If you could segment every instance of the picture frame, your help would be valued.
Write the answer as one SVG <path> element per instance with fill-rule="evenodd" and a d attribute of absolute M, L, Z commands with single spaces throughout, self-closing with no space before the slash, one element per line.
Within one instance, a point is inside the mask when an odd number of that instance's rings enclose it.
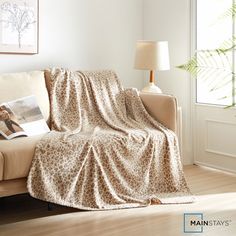
<path fill-rule="evenodd" d="M 38 50 L 39 46 L 38 44 L 39 24 L 39 0 L 0 0 L 0 54 L 38 54 Z"/>

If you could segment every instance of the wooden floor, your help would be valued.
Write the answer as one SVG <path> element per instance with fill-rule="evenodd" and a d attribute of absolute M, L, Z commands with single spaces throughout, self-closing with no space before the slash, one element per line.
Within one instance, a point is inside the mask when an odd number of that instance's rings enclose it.
<path fill-rule="evenodd" d="M 67 236 L 71 235 L 88 236 L 94 235 L 95 236 L 127 236 L 150 236 L 168 236 L 189 235 L 236 236 L 236 175 L 226 173 L 206 168 L 195 166 L 186 166 L 185 171 L 187 180 L 192 191 L 197 197 L 196 202 L 192 204 L 166 205 L 157 205 L 144 208 L 123 210 L 93 212 L 87 211 L 79 211 L 74 209 L 55 206 L 53 211 L 47 211 L 47 205 L 43 202 L 35 200 L 26 195 L 7 198 L 1 202 L 0 217 L 0 236 L 27 236 L 31 235 L 36 236 L 41 236 L 46 235 L 51 236 L 58 235 Z M 230 226 L 224 226 L 204 227 L 202 234 L 183 233 L 183 213 L 204 213 L 204 220 L 230 220 Z"/>

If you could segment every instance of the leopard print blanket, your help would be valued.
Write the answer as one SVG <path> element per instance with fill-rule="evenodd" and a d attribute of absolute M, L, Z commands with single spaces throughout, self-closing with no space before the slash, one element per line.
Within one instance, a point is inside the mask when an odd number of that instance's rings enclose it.
<path fill-rule="evenodd" d="M 192 201 L 192 196 L 187 186 L 181 164 L 177 139 L 175 134 L 156 121 L 147 113 L 136 89 L 123 89 L 115 73 L 111 71 L 98 71 L 94 72 L 84 71 L 74 72 L 61 69 L 52 69 L 50 73 L 49 89 L 51 108 L 51 122 L 52 132 L 48 133 L 37 145 L 28 178 L 27 184 L 29 192 L 33 197 L 50 202 L 76 208 L 88 210 L 115 209 L 146 206 L 152 203 L 184 203 Z"/>

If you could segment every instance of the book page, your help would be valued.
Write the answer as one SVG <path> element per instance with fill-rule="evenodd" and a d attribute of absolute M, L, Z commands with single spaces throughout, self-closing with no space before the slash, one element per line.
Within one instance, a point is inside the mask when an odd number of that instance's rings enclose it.
<path fill-rule="evenodd" d="M 36 97 L 34 96 L 29 96 L 13 101 L 7 103 L 9 107 L 15 115 L 20 125 L 28 136 L 31 136 L 49 132 L 50 130 L 47 124 L 37 103 Z"/>
<path fill-rule="evenodd" d="M 1 104 L 0 109 L 0 133 L 3 137 L 7 139 L 11 139 L 15 137 L 22 136 L 26 136 L 26 134 L 20 125 L 19 122 L 16 117 L 7 104 Z"/>

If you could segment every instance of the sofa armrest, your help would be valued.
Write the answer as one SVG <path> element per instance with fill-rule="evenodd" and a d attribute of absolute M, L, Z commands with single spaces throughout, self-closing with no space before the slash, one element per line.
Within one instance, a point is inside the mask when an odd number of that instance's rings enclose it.
<path fill-rule="evenodd" d="M 3 180 L 3 176 L 4 164 L 4 159 L 2 154 L 0 151 L 0 181 Z"/>
<path fill-rule="evenodd" d="M 156 120 L 162 124 L 169 129 L 170 129 L 176 133 L 177 133 L 177 101 L 175 97 L 170 95 L 149 93 L 140 92 L 140 97 L 146 109 L 151 116 Z"/>

